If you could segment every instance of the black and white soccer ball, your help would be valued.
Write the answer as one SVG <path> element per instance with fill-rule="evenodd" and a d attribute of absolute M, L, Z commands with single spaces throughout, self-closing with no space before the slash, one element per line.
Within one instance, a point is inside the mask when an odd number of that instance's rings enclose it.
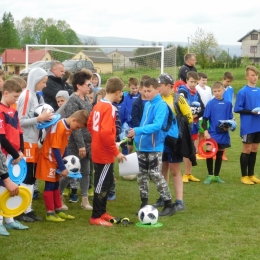
<path fill-rule="evenodd" d="M 80 172 L 81 165 L 80 162 L 79 158 L 73 155 L 70 155 L 63 158 L 63 160 L 64 164 L 66 168 L 69 173 L 76 173 Z"/>
<path fill-rule="evenodd" d="M 45 110 L 47 109 L 47 112 L 51 112 L 54 113 L 54 111 L 53 107 L 47 104 L 42 104 L 38 106 L 37 106 L 34 111 L 34 116 L 37 117 Z"/>
<path fill-rule="evenodd" d="M 145 206 L 139 210 L 138 215 L 138 217 L 141 223 L 144 224 L 152 225 L 157 223 L 158 219 L 158 210 L 154 207 L 151 205 L 147 205 Z"/>

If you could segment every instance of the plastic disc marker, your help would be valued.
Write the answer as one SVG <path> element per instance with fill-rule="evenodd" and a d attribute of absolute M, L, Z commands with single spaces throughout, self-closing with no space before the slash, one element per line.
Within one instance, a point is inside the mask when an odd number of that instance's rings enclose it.
<path fill-rule="evenodd" d="M 38 122 L 36 126 L 37 129 L 42 129 L 52 126 L 54 124 L 60 119 L 61 115 L 59 114 L 54 114 L 52 120 L 50 121 L 42 122 Z"/>
<path fill-rule="evenodd" d="M 203 157 L 207 158 L 211 158 L 215 156 L 218 150 L 218 146 L 215 140 L 211 138 L 209 139 L 203 139 L 199 142 L 198 147 L 199 154 Z M 212 150 L 208 152 L 207 153 L 204 149 L 204 145 L 210 145 L 212 146 Z"/>
<path fill-rule="evenodd" d="M 27 173 L 27 165 L 25 160 L 24 159 L 20 160 L 20 162 L 19 163 L 14 165 L 12 164 L 13 160 L 14 159 L 11 159 L 8 164 L 8 173 L 10 178 L 14 183 L 18 184 L 18 185 L 22 183 L 26 177 Z"/>
<path fill-rule="evenodd" d="M 76 172 L 76 173 L 69 172 L 68 175 L 68 177 L 73 178 L 82 178 L 82 176 L 80 172 Z M 56 170 L 57 175 L 58 174 L 61 174 L 60 170 Z"/>

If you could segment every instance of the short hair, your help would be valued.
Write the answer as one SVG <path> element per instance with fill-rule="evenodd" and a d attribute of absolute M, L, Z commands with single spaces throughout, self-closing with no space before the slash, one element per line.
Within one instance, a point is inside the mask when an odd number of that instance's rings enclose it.
<path fill-rule="evenodd" d="M 151 86 L 156 89 L 159 87 L 159 84 L 157 79 L 153 78 L 150 78 L 145 81 L 143 86 L 146 87 L 150 87 Z"/>
<path fill-rule="evenodd" d="M 22 77 L 18 76 L 14 75 L 16 76 L 12 76 L 11 79 L 13 79 L 17 81 L 20 85 L 22 89 L 26 88 L 27 83 Z"/>
<path fill-rule="evenodd" d="M 78 89 L 77 85 L 82 85 L 84 84 L 86 80 L 90 80 L 92 76 L 92 72 L 91 74 L 85 71 L 78 71 L 80 72 L 76 72 L 73 76 L 73 80 L 72 83 L 74 91 L 75 93 Z"/>
<path fill-rule="evenodd" d="M 143 74 L 145 75 L 142 75 L 140 82 L 140 87 L 143 87 L 144 82 L 148 79 L 151 78 L 149 75 Z"/>
<path fill-rule="evenodd" d="M 100 95 L 104 98 L 106 94 L 106 90 L 102 88 L 103 89 L 99 89 L 96 94 L 96 95 Z"/>
<path fill-rule="evenodd" d="M 10 80 L 5 81 L 3 85 L 2 92 L 6 91 L 10 93 L 13 92 L 19 93 L 22 92 L 22 88 L 18 82 L 19 81 L 17 81 L 13 79 L 8 79 Z"/>
<path fill-rule="evenodd" d="M 187 73 L 186 80 L 189 80 L 187 79 L 192 78 L 196 80 L 199 80 L 200 79 L 198 73 L 194 71 L 190 71 Z"/>
<path fill-rule="evenodd" d="M 252 71 L 255 72 L 256 75 L 259 75 L 259 71 L 258 70 L 255 66 L 250 65 L 246 67 L 246 76 L 248 72 L 248 71 Z"/>
<path fill-rule="evenodd" d="M 83 71 L 89 74 L 91 74 L 91 78 L 93 74 L 93 72 L 89 69 L 83 68 L 79 71 Z"/>
<path fill-rule="evenodd" d="M 72 74 L 72 72 L 68 70 L 65 70 L 64 74 L 64 78 L 69 79 Z"/>
<path fill-rule="evenodd" d="M 5 72 L 2 70 L 0 70 L 0 79 L 1 77 L 4 82 L 6 79 Z"/>
<path fill-rule="evenodd" d="M 84 110 L 79 110 L 73 113 L 70 117 L 71 118 L 75 118 L 79 124 L 84 125 L 86 125 L 89 117 L 89 113 L 86 110 L 82 109 Z"/>
<path fill-rule="evenodd" d="M 57 61 L 54 61 L 51 66 L 51 69 L 50 69 L 52 72 L 53 68 L 56 68 L 60 65 L 64 66 L 61 62 Z"/>
<path fill-rule="evenodd" d="M 230 72 L 225 72 L 223 76 L 224 81 L 226 79 L 228 79 L 232 81 L 234 80 L 234 75 Z"/>
<path fill-rule="evenodd" d="M 106 93 L 111 94 L 116 93 L 118 91 L 122 91 L 124 87 L 124 84 L 122 80 L 118 77 L 112 77 L 107 80 L 105 88 L 106 92 Z"/>
<path fill-rule="evenodd" d="M 202 78 L 206 78 L 207 80 L 207 75 L 205 73 L 199 72 L 198 75 L 200 79 Z"/>
<path fill-rule="evenodd" d="M 185 62 L 193 57 L 195 57 L 197 56 L 193 53 L 188 53 L 184 56 L 184 60 Z"/>
<path fill-rule="evenodd" d="M 219 81 L 217 81 L 212 84 L 212 89 L 223 88 L 224 88 L 223 83 Z"/>
<path fill-rule="evenodd" d="M 128 87 L 130 87 L 130 85 L 138 86 L 139 85 L 139 81 L 138 78 L 132 77 L 130 77 L 128 81 Z"/>

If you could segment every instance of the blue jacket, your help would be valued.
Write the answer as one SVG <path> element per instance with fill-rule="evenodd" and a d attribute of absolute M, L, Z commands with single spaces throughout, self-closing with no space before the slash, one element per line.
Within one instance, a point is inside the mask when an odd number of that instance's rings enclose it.
<path fill-rule="evenodd" d="M 169 112 L 167 106 L 166 102 L 162 99 L 160 94 L 157 94 L 152 100 L 147 102 L 145 105 L 140 127 L 135 127 L 134 130 L 136 135 L 134 139 L 136 146 L 136 150 L 142 152 L 163 152 L 164 147 L 164 143 L 167 132 L 162 131 L 162 126 L 166 126 Z"/>

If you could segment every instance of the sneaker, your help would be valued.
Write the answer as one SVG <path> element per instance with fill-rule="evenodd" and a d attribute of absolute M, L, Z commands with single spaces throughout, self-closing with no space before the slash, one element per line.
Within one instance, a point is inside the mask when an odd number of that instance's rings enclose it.
<path fill-rule="evenodd" d="M 218 177 L 220 176 L 215 176 L 215 180 L 214 181 L 218 183 L 224 183 L 226 182 L 222 180 Z"/>
<path fill-rule="evenodd" d="M 77 203 L 78 201 L 78 195 L 76 194 L 70 194 L 69 201 L 70 202 Z"/>
<path fill-rule="evenodd" d="M 250 180 L 256 184 L 260 184 L 260 180 L 259 179 L 254 176 L 256 175 L 251 175 L 253 176 L 248 176 Z"/>
<path fill-rule="evenodd" d="M 62 205 L 61 210 L 68 210 L 68 208 L 66 204 L 65 205 L 65 201 L 64 194 L 61 198 Z"/>
<path fill-rule="evenodd" d="M 103 219 L 99 218 L 90 218 L 90 221 L 89 221 L 91 225 L 104 226 L 109 226 L 109 227 L 113 226 L 113 224 Z"/>
<path fill-rule="evenodd" d="M 182 179 L 184 183 L 188 183 L 189 182 L 189 178 L 187 174 L 183 174 Z"/>
<path fill-rule="evenodd" d="M 213 175 L 207 175 L 207 177 L 205 181 L 204 180 L 204 184 L 209 184 L 213 181 L 214 177 Z"/>
<path fill-rule="evenodd" d="M 116 195 L 114 194 L 112 195 L 108 195 L 107 200 L 110 201 L 114 201 L 116 199 Z"/>
<path fill-rule="evenodd" d="M 181 211 L 186 209 L 185 204 L 183 203 L 175 203 L 175 207 L 177 211 Z"/>
<path fill-rule="evenodd" d="M 43 219 L 43 218 L 36 215 L 34 211 L 32 211 L 30 212 L 25 214 L 26 216 L 34 220 L 35 221 L 42 221 Z"/>
<path fill-rule="evenodd" d="M 189 174 L 188 177 L 189 181 L 197 182 L 201 182 L 199 181 L 201 180 L 195 177 L 191 174 Z"/>
<path fill-rule="evenodd" d="M 29 227 L 21 224 L 20 222 L 15 220 L 15 221 L 8 224 L 5 224 L 5 227 L 8 229 L 23 230 L 29 229 Z"/>
<path fill-rule="evenodd" d="M 223 154 L 222 159 L 223 161 L 227 161 L 229 159 L 224 155 Z"/>
<path fill-rule="evenodd" d="M 28 214 L 23 213 L 22 214 L 15 217 L 13 218 L 16 220 L 27 222 L 34 222 L 35 220 L 28 216 L 26 215 Z"/>
<path fill-rule="evenodd" d="M 199 160 L 205 160 L 206 158 L 200 155 L 201 154 L 196 154 L 196 159 Z"/>
<path fill-rule="evenodd" d="M 70 220 L 75 219 L 75 217 L 71 215 L 67 214 L 66 213 L 61 211 L 61 212 L 55 214 L 60 218 L 62 219 L 66 219 Z"/>
<path fill-rule="evenodd" d="M 170 216 L 176 213 L 177 211 L 176 206 L 175 208 L 175 204 L 171 203 L 170 205 L 164 206 L 163 210 L 160 212 L 159 211 L 159 216 Z"/>
<path fill-rule="evenodd" d="M 0 235 L 7 236 L 9 236 L 9 232 L 8 232 L 3 224 L 0 224 Z"/>
<path fill-rule="evenodd" d="M 248 185 L 252 185 L 255 183 L 252 181 L 251 180 L 248 176 L 243 176 L 245 177 L 241 177 L 241 183 Z"/>
<path fill-rule="evenodd" d="M 90 204 L 88 198 L 89 197 L 82 197 L 81 208 L 82 208 L 86 210 L 93 210 L 93 208 Z"/>
<path fill-rule="evenodd" d="M 102 214 L 100 218 L 106 221 L 111 221 L 109 220 L 113 219 L 115 218 L 107 213 L 104 213 L 103 216 Z"/>
<path fill-rule="evenodd" d="M 152 206 L 154 206 L 156 208 L 160 207 L 164 207 L 164 200 L 160 197 L 159 197 L 154 205 L 153 203 Z"/>
<path fill-rule="evenodd" d="M 94 189 L 92 188 L 91 187 L 88 191 L 88 196 L 93 197 L 94 195 Z"/>
<path fill-rule="evenodd" d="M 64 219 L 63 219 L 57 216 L 56 214 L 52 213 L 48 215 L 46 215 L 46 221 L 59 222 L 63 222 L 66 220 Z"/>

